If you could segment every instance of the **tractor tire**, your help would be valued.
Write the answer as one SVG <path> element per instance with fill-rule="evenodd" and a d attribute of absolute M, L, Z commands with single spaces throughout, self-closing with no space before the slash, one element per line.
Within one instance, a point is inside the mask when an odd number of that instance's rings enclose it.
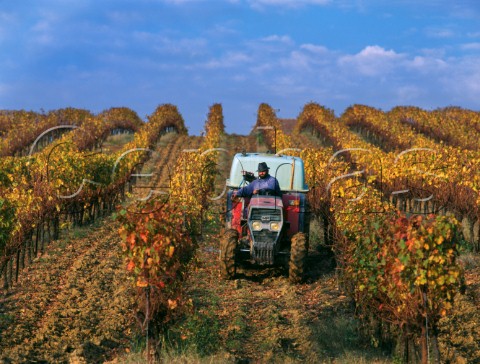
<path fill-rule="evenodd" d="M 308 251 L 308 242 L 307 238 L 305 234 L 301 232 L 294 234 L 291 240 L 291 246 L 289 266 L 289 279 L 291 283 L 299 283 L 303 281 Z"/>
<path fill-rule="evenodd" d="M 238 243 L 238 231 L 234 229 L 227 229 L 223 235 L 220 242 L 220 269 L 222 277 L 226 279 L 234 279 L 236 272 L 236 255 Z"/>

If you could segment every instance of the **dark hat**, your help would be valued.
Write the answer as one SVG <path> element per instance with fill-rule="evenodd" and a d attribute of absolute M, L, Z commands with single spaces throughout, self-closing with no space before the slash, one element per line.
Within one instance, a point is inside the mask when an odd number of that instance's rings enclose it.
<path fill-rule="evenodd" d="M 265 162 L 262 162 L 258 164 L 258 167 L 257 172 L 264 172 L 269 170 L 270 169 Z"/>

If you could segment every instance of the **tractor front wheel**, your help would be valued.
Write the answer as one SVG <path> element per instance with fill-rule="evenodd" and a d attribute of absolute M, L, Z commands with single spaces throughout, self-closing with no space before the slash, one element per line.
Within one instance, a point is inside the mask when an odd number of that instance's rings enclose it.
<path fill-rule="evenodd" d="M 220 242 L 220 268 L 222 276 L 227 279 L 231 279 L 235 277 L 236 271 L 236 254 L 238 242 L 238 231 L 234 229 L 228 229 L 223 235 Z"/>
<path fill-rule="evenodd" d="M 304 274 L 306 262 L 308 251 L 308 241 L 306 235 L 300 232 L 294 235 L 291 240 L 291 246 L 289 266 L 289 280 L 293 283 L 300 283 L 304 278 Z"/>

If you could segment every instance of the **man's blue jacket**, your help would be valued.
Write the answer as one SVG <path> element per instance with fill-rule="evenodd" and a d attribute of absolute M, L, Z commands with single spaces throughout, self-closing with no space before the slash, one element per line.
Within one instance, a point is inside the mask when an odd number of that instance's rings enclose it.
<path fill-rule="evenodd" d="M 281 196 L 281 192 L 278 181 L 276 178 L 268 174 L 265 178 L 261 179 L 261 178 L 256 179 L 246 186 L 238 190 L 236 194 L 237 197 L 251 197 L 254 190 L 269 189 L 275 191 L 275 195 Z"/>

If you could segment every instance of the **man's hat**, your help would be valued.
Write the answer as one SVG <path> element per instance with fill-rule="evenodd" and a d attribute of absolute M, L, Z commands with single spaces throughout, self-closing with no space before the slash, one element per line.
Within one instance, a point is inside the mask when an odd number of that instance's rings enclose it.
<path fill-rule="evenodd" d="M 262 162 L 258 164 L 258 167 L 257 172 L 264 172 L 269 170 L 270 169 L 265 162 Z"/>

